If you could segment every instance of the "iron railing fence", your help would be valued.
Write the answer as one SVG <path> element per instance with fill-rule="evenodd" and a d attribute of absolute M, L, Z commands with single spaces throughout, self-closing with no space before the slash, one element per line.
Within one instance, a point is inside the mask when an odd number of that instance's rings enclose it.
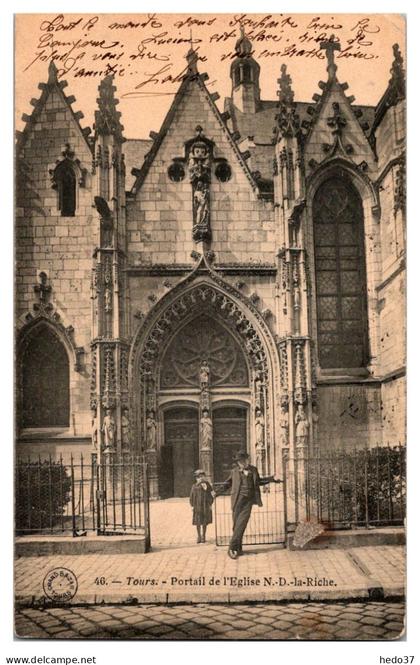
<path fill-rule="evenodd" d="M 147 464 L 140 458 L 126 455 L 117 461 L 108 456 L 99 463 L 97 457 L 94 453 L 87 459 L 82 455 L 65 461 L 62 456 L 58 459 L 17 460 L 15 472 L 15 525 L 17 534 L 44 534 L 81 536 L 91 532 L 108 535 L 117 534 L 143 533 L 149 538 L 149 502 Z"/>
<path fill-rule="evenodd" d="M 261 486 L 262 507 L 254 505 L 243 539 L 243 545 L 276 544 L 274 543 L 285 544 L 286 537 L 284 513 L 284 488 L 282 484 L 274 484 L 270 484 Z M 216 497 L 214 505 L 215 511 L 215 523 L 216 545 L 221 546 L 228 544 L 232 535 L 232 518 L 231 499 L 229 490 Z M 213 487 L 216 491 L 222 487 L 224 483 L 215 483 Z"/>
<path fill-rule="evenodd" d="M 284 474 L 287 481 L 287 510 L 289 523 L 314 519 L 332 529 L 362 526 L 367 527 L 401 525 L 404 521 L 406 510 L 406 462 L 405 447 L 400 445 L 393 446 L 387 445 L 374 448 L 348 451 L 315 451 L 311 454 L 300 456 L 289 456 L 288 451 L 284 450 L 283 463 Z"/>

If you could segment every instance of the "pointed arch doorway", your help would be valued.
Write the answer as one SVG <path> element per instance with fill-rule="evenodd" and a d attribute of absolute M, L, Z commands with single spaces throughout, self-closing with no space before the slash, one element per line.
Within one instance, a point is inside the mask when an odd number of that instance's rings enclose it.
<path fill-rule="evenodd" d="M 161 434 L 159 481 L 159 493 L 162 498 L 188 496 L 193 479 L 193 472 L 200 464 L 200 447 L 203 443 L 200 425 L 205 411 L 209 413 L 212 423 L 212 445 L 210 465 L 213 470 L 212 480 L 219 482 L 227 477 L 234 455 L 240 449 L 249 448 L 248 428 L 250 393 L 249 366 L 242 348 L 231 332 L 220 321 L 203 313 L 189 321 L 178 330 L 169 342 L 163 354 L 160 370 L 158 403 L 160 412 Z M 200 377 L 200 368 L 204 362 L 209 366 L 209 380 L 204 392 Z"/>

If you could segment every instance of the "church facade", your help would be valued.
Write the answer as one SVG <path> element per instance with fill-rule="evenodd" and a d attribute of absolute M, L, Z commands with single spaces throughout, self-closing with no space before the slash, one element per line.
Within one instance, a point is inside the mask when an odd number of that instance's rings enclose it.
<path fill-rule="evenodd" d="M 17 456 L 43 458 L 95 453 L 100 456 L 146 455 L 154 497 L 187 496 L 194 468 L 203 467 L 213 481 L 224 480 L 236 451 L 246 448 L 262 474 L 281 473 L 282 450 L 301 457 L 314 450 L 405 444 L 405 84 L 402 57 L 396 45 L 389 84 L 376 107 L 357 106 L 339 78 L 333 52 L 340 46 L 333 38 L 324 43 L 328 73 L 311 103 L 295 102 L 291 77 L 281 65 L 277 101 L 260 99 L 259 64 L 253 57 L 251 42 L 242 33 L 230 69 L 232 92 L 221 113 L 206 85 L 207 75 L 199 72 L 196 52 L 187 53 L 188 69 L 159 132 L 148 141 L 125 140 L 112 77 L 105 78 L 99 86 L 93 131 L 84 128 L 53 62 L 17 142 L 16 258 Z"/>

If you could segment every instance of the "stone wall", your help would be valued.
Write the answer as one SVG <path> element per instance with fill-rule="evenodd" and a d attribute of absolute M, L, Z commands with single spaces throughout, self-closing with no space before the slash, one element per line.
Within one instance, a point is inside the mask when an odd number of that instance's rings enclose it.
<path fill-rule="evenodd" d="M 352 383 L 336 385 L 318 385 L 318 410 L 319 418 L 317 430 L 318 434 L 318 444 L 321 449 L 330 448 L 341 448 L 348 451 L 356 448 L 371 447 L 381 445 L 382 439 L 381 407 L 381 393 L 380 384 L 374 382 L 370 383 Z"/>
<path fill-rule="evenodd" d="M 92 228 L 92 197 L 91 183 L 88 175 L 85 187 L 77 186 L 77 206 L 75 217 L 62 217 L 58 208 L 58 193 L 53 187 L 49 169 L 54 168 L 56 161 L 63 159 L 62 152 L 67 142 L 83 167 L 90 171 L 92 160 L 91 151 L 61 91 L 56 86 L 50 93 L 43 108 L 35 119 L 28 122 L 21 152 L 18 156 L 18 169 L 19 177 L 16 216 L 16 317 L 23 317 L 29 312 L 33 314 L 33 306 L 38 300 L 33 287 L 39 282 L 39 272 L 44 271 L 48 276 L 48 283 L 52 288 L 50 301 L 64 326 L 74 326 L 74 346 L 85 348 L 84 365 L 81 372 L 76 372 L 70 359 L 71 406 L 69 435 L 90 435 L 89 375 L 91 329 L 91 313 L 90 286 L 94 240 Z"/>
<path fill-rule="evenodd" d="M 382 415 L 383 437 L 383 444 L 395 445 L 399 443 L 405 446 L 406 442 L 406 384 L 405 377 L 401 377 L 382 384 Z"/>

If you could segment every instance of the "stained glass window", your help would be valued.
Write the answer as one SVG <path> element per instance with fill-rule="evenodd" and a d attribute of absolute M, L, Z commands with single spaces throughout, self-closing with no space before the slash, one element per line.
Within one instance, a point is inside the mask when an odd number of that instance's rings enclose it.
<path fill-rule="evenodd" d="M 22 411 L 21 418 L 22 426 L 28 428 L 51 427 L 69 427 L 69 361 L 67 353 L 58 337 L 46 326 L 40 326 L 33 335 L 21 358 L 22 366 Z"/>
<path fill-rule="evenodd" d="M 318 336 L 318 353 L 321 368 L 353 368 L 366 366 L 367 361 L 367 330 L 365 262 L 363 228 L 363 211 L 361 199 L 349 182 L 337 177 L 326 180 L 319 188 L 314 198 L 313 208 Z"/>

